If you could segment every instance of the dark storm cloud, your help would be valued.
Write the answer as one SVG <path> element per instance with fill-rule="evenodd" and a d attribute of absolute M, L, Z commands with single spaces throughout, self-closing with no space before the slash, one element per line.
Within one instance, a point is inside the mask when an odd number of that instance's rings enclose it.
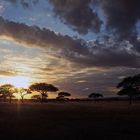
<path fill-rule="evenodd" d="M 100 28 L 102 23 L 97 14 L 90 6 L 91 2 L 91 0 L 48 0 L 53 7 L 54 15 L 59 17 L 63 23 L 70 26 L 71 28 L 81 34 L 85 34 L 89 32 L 89 31 L 98 32 L 100 31 Z M 33 4 L 33 5 L 38 3 L 40 0 L 6 0 L 14 4 L 20 3 L 23 7 L 28 8 Z"/>
<path fill-rule="evenodd" d="M 53 9 L 55 13 L 55 15 L 59 17 L 64 23 L 71 26 L 73 30 L 75 30 L 81 34 L 89 33 L 87 32 L 90 31 L 99 32 L 101 24 L 101 22 L 96 12 L 93 12 L 92 7 L 91 9 L 90 4 L 91 0 L 49 0 L 49 2 L 53 5 Z"/>
<path fill-rule="evenodd" d="M 62 22 L 70 26 L 71 28 L 80 33 L 88 33 L 88 31 L 98 32 L 101 28 L 101 18 L 99 14 L 98 15 L 99 9 L 103 11 L 104 14 L 106 19 L 104 27 L 105 26 L 107 31 L 111 31 L 116 37 L 122 40 L 125 39 L 135 43 L 138 41 L 136 40 L 137 34 L 136 25 L 140 18 L 140 1 L 138 0 L 114 0 L 112 3 L 112 0 L 48 0 L 53 7 L 53 10 L 56 16 L 60 18 Z M 6 0 L 15 3 L 20 3 L 25 7 L 30 7 L 28 6 L 32 4 L 36 4 L 41 0 L 29 0 L 31 1 L 23 0 Z"/>
<path fill-rule="evenodd" d="M 100 17 L 96 15 L 96 10 L 93 11 L 91 7 L 100 7 L 104 13 L 106 18 L 106 23 L 107 30 L 116 31 L 114 32 L 118 34 L 121 39 L 126 38 L 124 39 L 132 40 L 136 38 L 136 33 L 137 35 L 136 28 L 136 24 L 140 18 L 140 1 L 138 0 L 114 0 L 112 3 L 112 0 L 58 0 L 60 1 L 54 0 L 49 0 L 51 4 L 52 4 L 54 8 L 54 12 L 55 12 L 57 16 L 59 16 L 62 21 L 75 27 L 75 28 L 80 34 L 83 30 L 86 34 L 90 28 L 93 31 L 99 31 L 100 25 Z"/>
<path fill-rule="evenodd" d="M 130 67 L 140 67 L 140 54 L 135 51 L 133 46 L 128 42 L 116 43 L 114 43 L 115 41 L 107 39 L 102 43 L 99 41 L 93 41 L 88 43 L 82 40 L 78 39 L 74 39 L 67 35 L 64 36 L 60 34 L 56 34 L 56 33 L 45 28 L 41 29 L 39 27 L 33 26 L 29 26 L 25 24 L 17 23 L 10 21 L 6 20 L 1 17 L 0 20 L 0 36 L 5 36 L 14 40 L 20 43 L 24 43 L 28 45 L 29 46 L 34 46 L 44 48 L 46 53 L 53 55 L 59 58 L 59 57 L 64 58 L 79 65 L 86 67 L 98 66 L 101 67 L 123 66 Z"/>
<path fill-rule="evenodd" d="M 138 0 L 114 0 L 112 3 L 112 0 L 81 0 L 58 0 L 60 1 L 54 0 L 49 0 L 51 4 L 52 4 L 54 8 L 53 9 L 56 15 L 65 23 L 80 33 L 88 33 L 88 31 L 93 31 L 93 32 L 101 30 L 101 18 L 97 13 L 99 12 L 99 8 L 104 14 L 105 18 L 104 25 L 106 29 L 106 32 L 112 33 L 112 37 L 114 37 L 119 41 L 127 40 L 131 43 L 133 44 L 135 49 L 140 52 L 140 41 L 137 40 L 138 34 L 138 30 L 140 30 L 139 28 L 137 31 L 136 25 L 140 19 L 140 1 Z"/>
<path fill-rule="evenodd" d="M 51 31 L 50 30 L 45 28 L 41 29 L 39 27 L 35 26 L 29 26 L 25 24 L 19 23 L 14 22 L 6 20 L 1 17 L 0 18 L 0 34 L 1 36 L 6 35 L 4 36 L 10 37 L 19 42 L 28 43 L 26 44 L 34 45 L 42 47 L 46 47 L 51 48 L 58 50 L 63 49 L 67 52 L 69 52 L 69 50 L 73 50 L 71 51 L 75 52 L 75 56 L 77 52 L 85 55 L 89 53 L 87 49 L 86 50 L 83 44 L 82 45 L 82 40 L 75 40 L 70 37 L 67 35 L 63 36 L 60 34 L 56 34 L 55 32 Z"/>
<path fill-rule="evenodd" d="M 91 60 L 87 61 L 87 64 L 92 65 L 111 67 L 118 66 L 135 67 L 140 67 L 140 62 L 139 64 L 140 57 L 134 49 L 134 47 L 131 47 L 130 49 L 130 44 L 125 42 L 123 43 L 116 43 L 106 42 L 105 44 L 105 41 L 102 45 L 102 43 L 97 43 L 99 44 L 94 43 L 94 45 L 91 45 L 90 52 L 91 50 L 93 54 L 91 58 L 92 58 Z"/>
<path fill-rule="evenodd" d="M 140 52 L 140 41 L 136 38 L 138 38 L 138 32 L 140 32 L 140 29 L 137 29 L 136 26 L 139 21 L 140 21 L 140 1 L 138 0 L 116 0 L 112 2 L 112 0 L 95 0 L 98 2 L 98 6 L 100 6 L 106 17 L 106 30 L 111 32 L 113 37 L 115 37 L 119 41 L 126 40 L 130 41 L 131 44 L 133 44 L 135 50 L 139 52 Z"/>
<path fill-rule="evenodd" d="M 112 30 L 119 35 L 120 39 L 128 39 L 130 41 L 136 38 L 137 33 L 136 28 L 136 24 L 140 18 L 140 1 L 138 0 L 114 0 L 112 3 L 112 0 L 97 0 L 99 5 L 101 6 L 103 11 L 104 11 L 106 18 L 106 24 L 107 28 Z"/>

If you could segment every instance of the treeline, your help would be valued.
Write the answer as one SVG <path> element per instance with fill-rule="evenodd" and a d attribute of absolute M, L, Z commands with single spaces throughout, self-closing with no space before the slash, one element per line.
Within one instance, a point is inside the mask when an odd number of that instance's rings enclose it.
<path fill-rule="evenodd" d="M 41 102 L 45 101 L 46 99 L 47 101 L 48 96 L 48 92 L 55 92 L 59 91 L 59 89 L 53 85 L 52 84 L 42 83 L 36 83 L 31 85 L 30 85 L 28 89 L 22 88 L 18 88 L 13 85 L 9 84 L 5 84 L 0 86 L 0 100 L 1 98 L 4 102 L 9 101 L 11 103 L 13 98 L 15 98 L 14 94 L 16 94 L 21 97 L 20 98 L 22 103 L 24 102 L 24 97 L 29 94 L 33 96 L 30 98 L 38 100 Z M 59 100 L 65 99 L 65 100 L 68 98 L 65 98 L 71 96 L 71 94 L 67 92 L 61 91 L 62 92 L 58 92 L 58 96 L 55 98 Z M 34 91 L 35 92 L 39 93 L 37 95 L 33 95 Z"/>
<path fill-rule="evenodd" d="M 0 100 L 3 100 L 4 102 L 8 101 L 11 103 L 13 98 L 15 98 L 14 94 L 16 93 L 17 94 L 20 96 L 22 104 L 24 101 L 24 97 L 29 94 L 32 95 L 32 100 L 37 100 L 41 102 L 46 101 L 48 97 L 48 92 L 58 92 L 58 94 L 55 100 L 69 100 L 69 98 L 71 95 L 70 93 L 63 91 L 59 92 L 59 89 L 55 86 L 51 84 L 43 83 L 37 83 L 30 85 L 29 88 L 25 89 L 26 88 L 17 88 L 14 86 L 10 84 L 5 84 L 0 86 Z M 123 79 L 123 80 L 115 87 L 121 90 L 116 94 L 122 96 L 124 95 L 129 97 L 129 101 L 131 105 L 132 102 L 132 99 L 136 98 L 140 98 L 140 74 L 137 75 L 131 76 L 130 76 Z M 100 93 L 92 93 L 87 96 L 89 99 L 93 99 L 96 102 L 98 98 L 103 98 L 103 95 Z M 33 95 L 34 91 L 35 92 L 39 93 L 37 95 Z"/>

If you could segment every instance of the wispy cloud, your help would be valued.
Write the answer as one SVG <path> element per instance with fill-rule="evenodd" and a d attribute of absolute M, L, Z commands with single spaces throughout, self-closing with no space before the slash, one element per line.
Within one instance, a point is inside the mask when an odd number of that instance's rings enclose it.
<path fill-rule="evenodd" d="M 16 74 L 16 72 L 7 70 L 0 70 L 0 76 L 15 76 Z"/>

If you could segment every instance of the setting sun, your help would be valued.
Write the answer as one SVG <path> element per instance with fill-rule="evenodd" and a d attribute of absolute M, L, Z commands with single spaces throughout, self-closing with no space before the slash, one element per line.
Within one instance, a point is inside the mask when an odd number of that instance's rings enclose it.
<path fill-rule="evenodd" d="M 18 88 L 22 88 L 20 87 L 27 88 L 29 86 L 30 78 L 22 76 L 17 76 L 9 78 L 8 82 L 13 85 L 17 87 Z"/>

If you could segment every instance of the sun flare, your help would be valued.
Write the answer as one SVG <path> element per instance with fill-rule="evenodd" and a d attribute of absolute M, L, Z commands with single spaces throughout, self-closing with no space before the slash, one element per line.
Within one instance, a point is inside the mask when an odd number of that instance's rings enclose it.
<path fill-rule="evenodd" d="M 18 88 L 22 88 L 20 87 L 27 88 L 28 87 L 30 82 L 30 78 L 29 77 L 19 76 L 16 76 L 9 78 L 9 80 L 8 80 L 10 84 L 11 84 L 17 87 Z"/>

